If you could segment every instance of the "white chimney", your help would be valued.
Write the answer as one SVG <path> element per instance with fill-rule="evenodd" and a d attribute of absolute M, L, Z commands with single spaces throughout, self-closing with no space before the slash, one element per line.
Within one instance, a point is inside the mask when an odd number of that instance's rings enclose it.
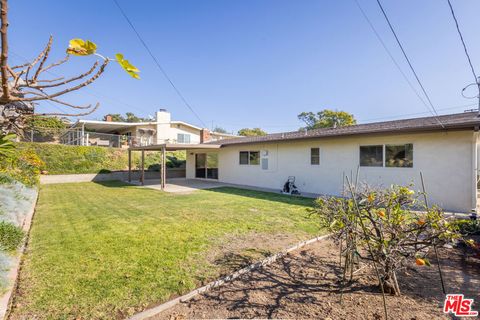
<path fill-rule="evenodd" d="M 170 123 L 171 121 L 171 114 L 165 109 L 158 109 L 160 110 L 156 112 L 156 121 L 160 123 Z"/>

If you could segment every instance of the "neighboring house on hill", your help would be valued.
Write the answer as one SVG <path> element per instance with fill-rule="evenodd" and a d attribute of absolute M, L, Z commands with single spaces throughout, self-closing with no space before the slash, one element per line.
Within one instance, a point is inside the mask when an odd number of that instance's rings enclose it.
<path fill-rule="evenodd" d="M 436 117 L 428 117 L 357 125 L 345 127 L 281 133 L 255 137 L 247 137 L 216 141 L 200 145 L 196 150 L 194 146 L 188 146 L 186 178 L 213 179 L 221 182 L 280 190 L 289 176 L 295 176 L 297 186 L 300 192 L 330 195 L 341 195 L 344 188 L 345 176 L 354 177 L 359 166 L 359 183 L 387 187 L 393 184 L 407 185 L 414 182 L 415 190 L 421 190 L 420 171 L 423 174 L 430 203 L 438 205 L 446 210 L 467 213 L 477 208 L 477 181 L 479 164 L 478 155 L 480 119 L 477 112 L 470 112 Z M 166 149 L 181 147 L 165 145 Z"/>
<path fill-rule="evenodd" d="M 171 115 L 166 109 L 160 109 L 156 114 L 155 120 L 148 122 L 139 122 L 135 123 L 110 121 L 112 120 L 108 116 L 106 121 L 88 120 L 78 120 L 62 138 L 62 143 L 66 144 L 81 145 L 88 145 L 116 147 L 141 146 L 166 143 L 191 144 L 197 144 L 209 141 L 215 141 L 237 137 L 235 135 L 213 132 L 182 121 L 175 121 L 171 120 Z"/>

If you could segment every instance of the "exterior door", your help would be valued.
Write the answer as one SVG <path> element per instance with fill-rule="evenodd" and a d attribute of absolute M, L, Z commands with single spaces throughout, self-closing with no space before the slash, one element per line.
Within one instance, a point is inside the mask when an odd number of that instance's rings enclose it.
<path fill-rule="evenodd" d="M 218 153 L 199 153 L 195 155 L 195 177 L 197 178 L 218 179 Z"/>
<path fill-rule="evenodd" d="M 195 157 L 195 169 L 196 167 L 195 173 L 195 177 L 198 178 L 206 178 L 206 154 L 202 153 L 200 154 L 196 154 Z"/>

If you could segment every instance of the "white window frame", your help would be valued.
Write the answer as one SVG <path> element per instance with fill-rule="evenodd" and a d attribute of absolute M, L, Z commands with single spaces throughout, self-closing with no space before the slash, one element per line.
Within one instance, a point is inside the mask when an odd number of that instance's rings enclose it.
<path fill-rule="evenodd" d="M 257 166 L 261 166 L 261 151 L 259 150 L 253 150 L 245 151 L 247 150 L 243 150 L 239 151 L 239 165 L 245 166 L 246 165 Z M 259 162 L 256 164 L 252 164 L 250 160 L 250 154 L 254 152 L 257 153 L 258 153 L 258 158 Z M 240 154 L 242 153 L 247 153 L 248 155 L 248 163 L 246 164 L 242 164 L 240 161 Z"/>
<path fill-rule="evenodd" d="M 177 143 L 182 144 L 190 144 L 191 142 L 191 134 L 181 133 L 177 133 Z M 184 138 L 188 137 L 188 142 L 185 142 L 186 139 Z M 181 142 L 180 136 L 184 137 L 183 138 L 183 139 Z"/>
<path fill-rule="evenodd" d="M 361 168 L 381 168 L 396 169 L 400 168 L 401 169 L 410 169 L 414 168 L 414 144 L 413 142 L 409 142 L 407 143 L 392 143 L 376 144 L 372 144 L 358 145 L 358 163 Z M 386 146 L 389 145 L 396 146 L 403 145 L 407 145 L 409 144 L 413 145 L 412 146 L 412 166 L 410 167 L 387 167 L 386 164 Z M 360 149 L 362 147 L 368 147 L 371 146 L 382 146 L 382 166 L 363 166 L 360 164 L 361 160 Z"/>
<path fill-rule="evenodd" d="M 321 164 L 320 157 L 321 152 L 321 148 L 317 146 L 318 147 L 312 147 L 309 149 L 310 153 L 310 157 L 309 162 L 311 166 L 319 166 Z M 317 164 L 313 164 L 312 161 L 312 149 L 318 149 L 318 162 Z"/>

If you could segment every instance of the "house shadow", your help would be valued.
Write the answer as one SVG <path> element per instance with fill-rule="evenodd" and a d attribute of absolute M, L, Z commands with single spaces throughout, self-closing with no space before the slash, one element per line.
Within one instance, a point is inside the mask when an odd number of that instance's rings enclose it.
<path fill-rule="evenodd" d="M 251 273 L 245 275 L 224 286 L 203 294 L 203 298 L 199 303 L 206 303 L 213 308 L 217 305 L 221 305 L 230 310 L 239 311 L 238 316 L 243 317 L 242 309 L 257 313 L 247 317 L 270 318 L 277 318 L 277 312 L 288 303 L 316 305 L 320 306 L 325 304 L 323 297 L 337 294 L 339 298 L 342 291 L 344 294 L 367 291 L 374 292 L 379 289 L 375 286 L 366 286 L 353 283 L 347 286 L 341 283 L 342 270 L 337 263 L 322 262 L 322 269 L 329 270 L 327 276 L 310 271 L 318 270 L 318 260 L 314 257 L 307 255 L 302 255 L 294 260 L 281 258 L 273 265 L 258 269 Z M 233 264 L 240 262 L 240 266 L 244 264 L 250 259 L 235 255 Z"/>
<path fill-rule="evenodd" d="M 239 278 L 223 286 L 202 294 L 202 298 L 194 302 L 191 307 L 195 308 L 195 304 L 201 304 L 213 309 L 221 307 L 233 312 L 235 317 L 272 318 L 281 317 L 285 310 L 295 310 L 299 305 L 320 310 L 328 309 L 331 304 L 336 304 L 336 309 L 342 308 L 341 303 L 342 295 L 345 302 L 348 306 L 353 301 L 363 301 L 359 306 L 373 303 L 380 314 L 383 309 L 381 300 L 381 293 L 373 269 L 369 266 L 355 276 L 352 282 L 341 283 L 343 271 L 336 259 L 329 258 L 325 255 L 321 256 L 314 254 L 309 250 L 303 250 L 298 253 L 281 258 L 271 265 L 258 269 Z M 433 264 L 431 268 L 421 267 L 408 268 L 406 273 L 399 274 L 399 279 L 402 295 L 414 299 L 421 305 L 440 306 L 444 299 L 437 268 Z M 448 260 L 444 255 L 442 262 L 442 269 L 448 293 L 462 292 L 467 298 L 479 299 L 478 290 L 480 278 L 480 270 L 477 265 L 473 265 L 457 259 L 462 259 L 460 253 L 456 258 Z M 229 255 L 218 262 L 227 264 L 231 267 L 240 267 L 250 262 L 250 258 L 242 255 Z M 405 299 L 387 294 L 387 309 L 392 310 L 398 309 L 399 303 L 405 304 Z"/>
<path fill-rule="evenodd" d="M 133 185 L 119 180 L 93 180 L 92 182 L 96 184 L 100 185 L 104 187 L 111 188 L 120 188 L 133 187 Z"/>
<path fill-rule="evenodd" d="M 251 198 L 261 200 L 271 201 L 284 203 L 289 204 L 305 206 L 312 206 L 314 203 L 314 199 L 300 196 L 294 196 L 284 194 L 266 191 L 248 189 L 234 186 L 218 186 L 220 187 L 210 188 L 205 190 L 209 192 L 221 193 L 225 194 Z"/>

